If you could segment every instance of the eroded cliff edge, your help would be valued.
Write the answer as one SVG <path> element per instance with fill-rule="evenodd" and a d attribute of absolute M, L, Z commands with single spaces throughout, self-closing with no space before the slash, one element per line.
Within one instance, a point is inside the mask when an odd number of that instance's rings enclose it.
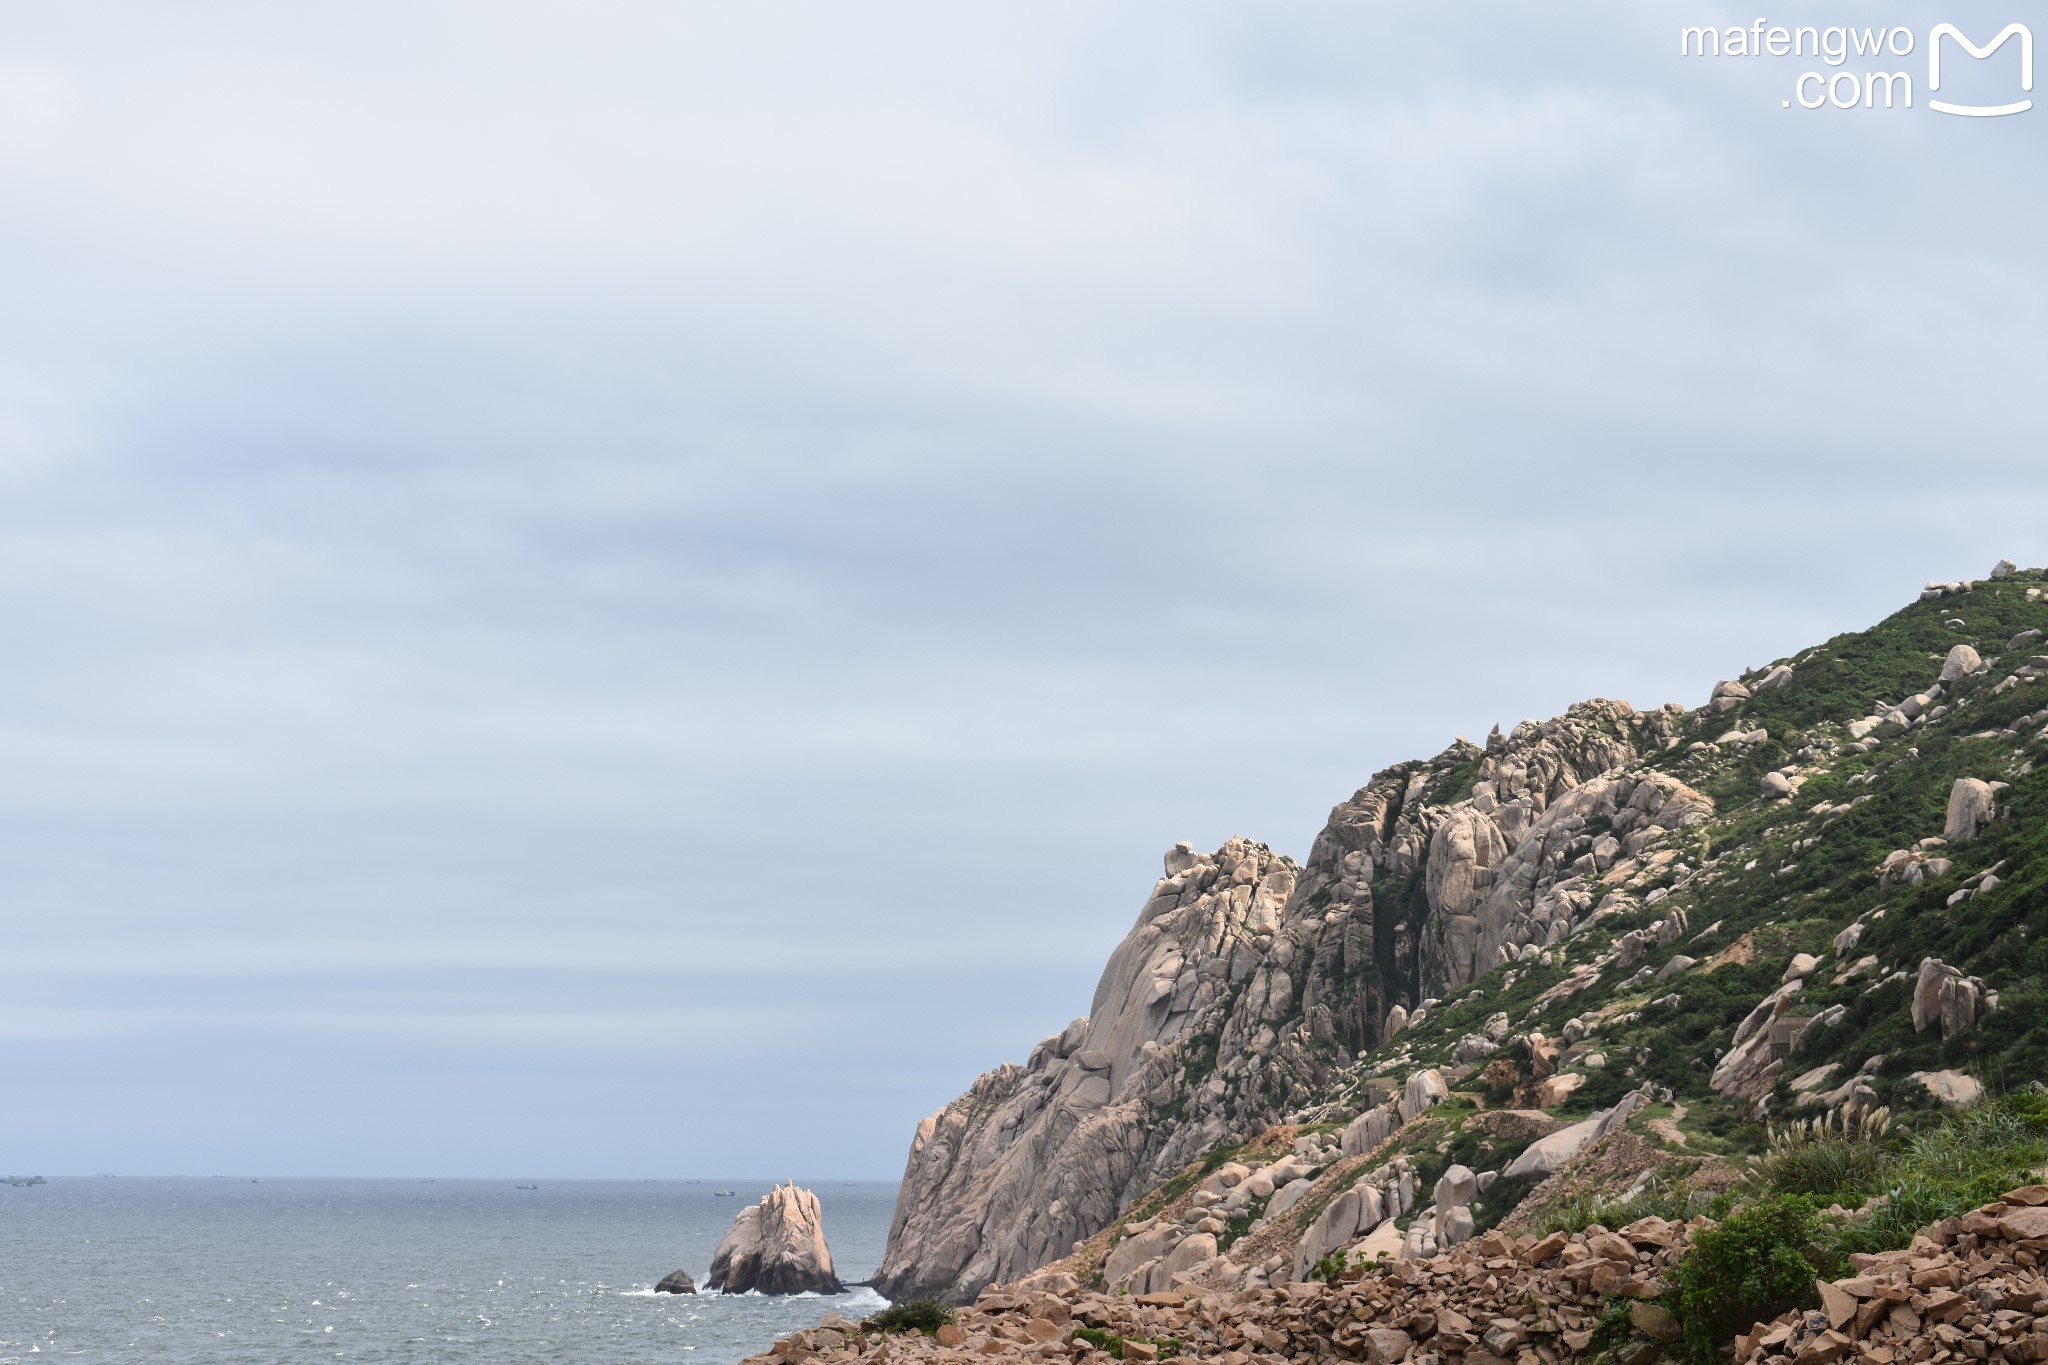
<path fill-rule="evenodd" d="M 1132 928 L 1105 968 L 1088 1015 L 1037 1045 L 1025 1066 L 1005 1065 L 980 1077 L 967 1093 L 918 1126 L 876 1288 L 895 1298 L 933 1296 L 961 1301 L 1066 1254 L 1175 1172 L 1220 1143 L 1241 1141 L 1281 1120 L 1305 1121 L 1349 1098 L 1341 1083 L 1356 1058 L 1435 1002 L 1503 962 L 1539 951 L 1615 905 L 1597 879 L 1620 858 L 1636 856 L 1712 811 L 1712 801 L 1671 776 L 1637 768 L 1639 757 L 1677 745 L 1677 705 L 1639 714 L 1625 703 L 1591 700 L 1548 722 L 1528 721 L 1478 747 L 1461 740 L 1430 761 L 1389 767 L 1333 811 L 1303 867 L 1257 842 L 1235 837 L 1209 855 L 1176 845 Z"/>

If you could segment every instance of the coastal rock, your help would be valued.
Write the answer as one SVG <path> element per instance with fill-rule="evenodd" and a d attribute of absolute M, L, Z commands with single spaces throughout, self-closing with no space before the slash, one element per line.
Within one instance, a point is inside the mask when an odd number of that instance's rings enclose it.
<path fill-rule="evenodd" d="M 695 1295 L 697 1291 L 694 1281 L 686 1271 L 678 1269 L 665 1277 L 655 1287 L 656 1293 Z"/>
<path fill-rule="evenodd" d="M 791 1183 L 775 1187 L 756 1204 L 743 1209 L 714 1252 L 706 1287 L 719 1293 L 736 1294 L 752 1291 L 773 1296 L 802 1293 L 838 1294 L 844 1289 L 836 1276 L 823 1228 L 822 1211 L 816 1194 Z"/>
<path fill-rule="evenodd" d="M 1468 1162 L 1520 1168 L 1502 1195 L 1569 1159 L 1627 1167 L 1653 1132 L 1666 1153 L 1687 1145 L 1676 1116 L 1585 1153 L 1602 1126 L 1591 1120 L 1538 1140 L 1518 1125 L 1572 1096 L 1657 1076 L 1659 1102 L 1690 1105 L 1706 1086 L 1755 1119 L 1776 1111 L 1778 1077 L 1804 1072 L 1791 1104 L 1875 1107 L 1882 1058 L 1847 1035 L 1869 1023 L 1856 1001 L 1880 989 L 1891 1029 L 1908 993 L 1921 1034 L 1960 1040 L 1972 1070 L 1987 1076 L 2015 1030 L 1985 1026 L 1998 994 L 1967 974 L 2024 914 L 2048 720 L 2048 657 L 2000 660 L 2001 680 L 1979 687 L 1988 640 L 2022 631 L 2001 653 L 2020 657 L 2041 620 L 2018 588 L 1930 584 L 1941 598 L 1975 592 L 1960 646 L 1931 656 L 1930 612 L 1921 608 L 1870 631 L 1876 650 L 1835 640 L 1715 689 L 1715 712 L 1597 700 L 1382 770 L 1332 812 L 1301 865 L 1243 838 L 1208 853 L 1177 844 L 1102 977 L 1089 1013 L 1040 1042 L 1024 1064 L 997 1068 L 918 1128 L 877 1287 L 890 1296 L 967 1300 L 989 1284 L 1069 1271 L 1090 1282 L 1111 1254 L 1132 1297 L 1234 1288 L 1277 1293 L 1332 1251 L 1372 1244 L 1447 1255 L 1476 1201 L 1461 1186 L 1388 1233 L 1389 1193 L 1373 1209 L 1356 1172 L 1406 1121 L 1429 1125 L 1431 1145 L 1483 1128 L 1503 1150 L 1459 1146 Z M 1943 899 L 1960 933 L 1941 938 L 1955 964 L 1918 981 L 1894 944 L 1935 929 Z M 1355 1339 L 1224 1342 L 1252 1358 L 1297 1349 L 1321 1359 L 1358 1354 Z M 1443 1344 L 1420 1328 L 1416 1350 L 1467 1359 L 1488 1329 Z M 1945 826 L 1928 827 L 1924 790 L 1956 784 Z M 1628 1296 L 1649 1286 L 1611 1267 L 1597 1292 Z M 1481 1201 L 1492 1231 L 1512 1226 L 1513 1213 Z M 1503 1339 L 1484 1352 L 1511 1360 L 1530 1344 Z M 1142 1202 L 1148 1217 L 1106 1232 Z M 1739 808 L 1719 817 L 1709 789 Z"/>

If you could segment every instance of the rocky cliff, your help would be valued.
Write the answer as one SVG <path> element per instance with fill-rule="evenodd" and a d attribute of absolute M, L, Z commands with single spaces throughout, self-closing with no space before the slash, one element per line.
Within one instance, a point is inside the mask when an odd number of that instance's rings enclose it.
<path fill-rule="evenodd" d="M 1244 838 L 1206 854 L 1179 844 L 1102 976 L 1090 1012 L 919 1125 L 877 1286 L 890 1295 L 964 1298 L 1064 1257 L 1106 1230 L 1125 1248 L 1114 1269 L 1138 1290 L 1204 1277 L 1298 1277 L 1304 1246 L 1393 1238 L 1410 1253 L 1473 1233 L 1468 1209 L 1555 1171 L 1514 1164 L 1626 1107 L 1670 1103 L 1726 1136 L 1776 1108 L 1940 1105 L 1982 1091 L 1987 1053 L 2033 1065 L 2048 1060 L 2048 1038 L 2010 1013 L 2016 990 L 2048 1000 L 2028 924 L 2048 872 L 2040 826 L 2022 815 L 2048 799 L 2033 768 L 2048 733 L 2043 576 L 2005 566 L 1986 583 L 1938 583 L 1886 623 L 1714 685 L 1697 708 L 1597 700 L 1381 772 L 1333 812 L 1302 865 Z M 1443 1205 L 1448 1159 L 1417 1146 L 1417 1128 L 1504 1105 L 1530 1116 L 1521 1135 Z M 1161 1226 L 1152 1195 L 1282 1123 L 1306 1135 Z M 1362 1180 L 1373 1185 L 1338 1234 L 1305 1222 Z M 1402 1176 L 1357 1165 L 1382 1145 L 1437 1199 L 1397 1198 Z M 1449 1149 L 1479 1141 L 1464 1117 L 1432 1140 Z M 1299 1181 L 1320 1191 L 1297 1211 L 1282 1196 Z"/>

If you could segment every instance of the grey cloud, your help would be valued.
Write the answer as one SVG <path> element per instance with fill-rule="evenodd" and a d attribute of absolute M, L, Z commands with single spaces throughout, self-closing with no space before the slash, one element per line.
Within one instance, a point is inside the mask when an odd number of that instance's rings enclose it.
<path fill-rule="evenodd" d="M 916 1117 L 1078 1010 L 1170 841 L 1247 833 L 1301 854 L 1328 807 L 1381 765 L 1592 694 L 1697 702 L 1715 678 L 1889 612 L 1927 578 L 2046 558 L 2038 426 L 2040 122 L 1804 117 L 1776 107 L 1777 70 L 1672 57 L 1677 22 L 1748 22 L 1727 8 L 1329 5 L 738 7 L 361 7 L 329 14 L 79 6 L 9 16 L 0 75 L 0 606 L 0 924 L 12 1046 L 37 1056 L 38 1108 L 17 1165 L 200 1166 L 215 1148 L 263 1169 L 460 1170 L 461 1134 L 491 1129 L 489 1160 L 606 1173 L 740 1171 L 756 1147 L 731 1116 L 805 1090 L 837 1096 L 835 1147 L 776 1161 L 844 1175 L 892 1173 Z M 345 1095 L 318 1130 L 256 1116 L 297 1068 Z M 526 1046 L 553 1021 L 607 1056 L 584 1072 Z M 110 1151 L 111 1075 L 151 1115 Z M 594 1145 L 578 1107 L 637 1135 Z M 390 1121 L 425 1104 L 432 1131 Z"/>

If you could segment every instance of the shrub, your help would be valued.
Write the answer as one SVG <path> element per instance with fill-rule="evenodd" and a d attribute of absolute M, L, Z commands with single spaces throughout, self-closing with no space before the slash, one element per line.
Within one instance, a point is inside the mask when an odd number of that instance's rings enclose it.
<path fill-rule="evenodd" d="M 1309 1279 L 1333 1283 L 1349 1266 L 1348 1253 L 1341 1249 L 1331 1254 L 1324 1256 L 1316 1262 L 1309 1272 Z"/>
<path fill-rule="evenodd" d="M 1535 1174 L 1513 1177 L 1497 1177 L 1489 1189 L 1479 1195 L 1472 1206 L 1475 1235 L 1488 1231 L 1519 1206 L 1524 1198 L 1544 1178 Z"/>
<path fill-rule="evenodd" d="M 1889 1143 L 1890 1113 L 1883 1107 L 1867 1114 L 1856 1111 L 1835 1111 L 1812 1120 L 1797 1120 L 1784 1129 L 1770 1127 L 1766 1152 L 1752 1158 L 1752 1174 L 1765 1190 L 1779 1194 L 1808 1195 L 1854 1207 L 1881 1188 L 1895 1165 Z"/>
<path fill-rule="evenodd" d="M 894 1303 L 865 1319 L 862 1326 L 877 1332 L 897 1332 L 916 1331 L 928 1334 L 935 1332 L 941 1326 L 955 1321 L 955 1309 L 935 1298 L 921 1298 Z"/>
<path fill-rule="evenodd" d="M 1728 1341 L 1756 1321 L 1771 1319 L 1788 1308 L 1806 1305 L 1813 1296 L 1817 1270 L 1807 1254 L 1819 1228 L 1810 1201 L 1804 1197 L 1778 1195 L 1761 1199 L 1735 1211 L 1721 1224 L 1697 1230 L 1687 1253 L 1674 1265 L 1665 1301 L 1683 1327 L 1679 1352 L 1695 1365 L 1710 1365 L 1723 1357 Z"/>

